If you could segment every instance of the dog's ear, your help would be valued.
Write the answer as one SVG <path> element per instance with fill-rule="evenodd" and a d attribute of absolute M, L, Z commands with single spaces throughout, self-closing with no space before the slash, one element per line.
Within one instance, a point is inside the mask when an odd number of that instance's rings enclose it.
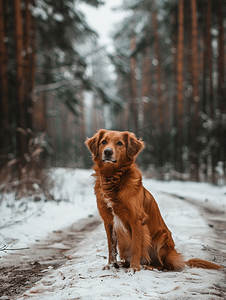
<path fill-rule="evenodd" d="M 87 139 L 85 142 L 86 145 L 90 151 L 94 156 L 97 156 L 98 152 L 97 141 L 97 137 L 96 135 L 98 134 L 96 134 L 91 138 Z"/>
<path fill-rule="evenodd" d="M 102 129 L 98 131 L 93 137 L 86 140 L 85 143 L 90 151 L 94 156 L 95 159 L 99 154 L 99 142 L 103 136 L 106 131 L 107 130 Z"/>
<path fill-rule="evenodd" d="M 134 134 L 129 132 L 125 132 L 124 135 L 125 138 L 127 143 L 127 153 L 128 157 L 132 158 L 136 157 L 139 153 L 144 147 L 144 143 L 141 139 L 137 139 L 135 135 Z"/>

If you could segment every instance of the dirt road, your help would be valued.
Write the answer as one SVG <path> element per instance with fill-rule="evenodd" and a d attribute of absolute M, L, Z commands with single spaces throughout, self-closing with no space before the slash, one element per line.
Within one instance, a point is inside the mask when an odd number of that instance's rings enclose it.
<path fill-rule="evenodd" d="M 90 216 L 89 218 L 80 220 L 69 227 L 61 230 L 55 231 L 48 235 L 45 240 L 37 240 L 35 244 L 31 245 L 29 250 L 19 251 L 12 252 L 0 259 L 1 266 L 0 271 L 0 300 L 12 300 L 17 298 L 21 294 L 32 287 L 34 283 L 41 279 L 44 276 L 65 263 L 69 259 L 71 254 L 75 253 L 79 243 L 87 237 L 88 233 L 96 228 L 101 222 L 99 216 Z M 212 236 L 217 249 L 208 247 L 205 250 L 212 253 L 218 263 L 223 263 L 226 259 L 226 254 L 225 250 L 226 244 L 226 219 L 225 212 L 217 210 L 207 204 L 200 204 L 193 199 L 166 193 L 170 197 L 174 197 L 183 201 L 189 202 L 191 205 L 195 205 L 213 232 Z M 219 295 L 226 295 L 226 290 L 223 290 L 221 286 L 217 288 Z"/>
<path fill-rule="evenodd" d="M 76 251 L 76 248 L 82 240 L 86 237 L 88 233 L 96 228 L 101 222 L 99 216 L 90 216 L 89 218 L 80 220 L 69 227 L 61 230 L 55 231 L 48 235 L 45 240 L 37 240 L 35 244 L 31 245 L 28 250 L 18 251 L 10 251 L 11 253 L 0 258 L 0 300 L 13 300 L 28 289 L 32 287 L 32 285 L 53 269 L 55 269 L 64 264 L 67 259 L 70 259 L 70 255 Z"/>

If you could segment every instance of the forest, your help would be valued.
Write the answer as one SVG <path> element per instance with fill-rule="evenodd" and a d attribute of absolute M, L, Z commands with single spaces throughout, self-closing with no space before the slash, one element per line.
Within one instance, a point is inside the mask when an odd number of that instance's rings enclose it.
<path fill-rule="evenodd" d="M 97 33 L 89 26 L 85 16 L 80 10 L 81 1 L 97 8 L 105 4 L 100 0 L 0 0 L 0 193 L 19 187 L 20 194 L 38 187 L 46 192 L 46 169 L 54 167 L 83 168 L 90 168 L 92 164 L 90 156 L 83 142 L 100 128 L 131 131 L 144 140 L 146 146 L 138 161 L 146 175 L 162 180 L 172 179 L 210 182 L 217 185 L 223 185 L 226 181 L 226 73 L 225 66 L 226 2 L 222 0 L 122 0 L 121 6 L 114 9 L 128 12 L 125 18 L 114 28 L 112 36 L 115 52 L 109 53 L 99 44 Z M 108 75 L 108 64 L 114 65 L 115 77 Z"/>

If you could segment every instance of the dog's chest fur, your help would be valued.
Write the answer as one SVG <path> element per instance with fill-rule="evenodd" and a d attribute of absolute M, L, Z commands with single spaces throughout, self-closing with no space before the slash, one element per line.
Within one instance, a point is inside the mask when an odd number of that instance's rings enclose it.
<path fill-rule="evenodd" d="M 114 220 L 114 227 L 115 231 L 119 231 L 118 230 L 124 233 L 125 234 L 129 233 L 128 232 L 119 216 L 116 213 L 115 215 L 114 206 L 113 208 L 114 204 L 115 203 L 111 203 L 113 202 L 108 198 L 105 198 L 105 200 L 107 207 L 111 209 L 111 212 L 113 216 Z"/>
<path fill-rule="evenodd" d="M 121 170 L 112 177 L 110 178 L 105 177 L 98 174 L 97 179 L 97 186 L 99 186 L 101 191 L 101 197 L 104 201 L 106 204 L 106 208 L 111 210 L 111 213 L 113 217 L 113 225 L 116 232 L 120 232 L 126 236 L 129 232 L 127 226 L 123 217 L 123 216 L 127 215 L 125 213 L 128 209 L 120 195 L 124 189 L 124 192 L 127 188 L 126 180 L 124 175 L 128 175 L 128 171 L 125 167 L 125 169 Z"/>

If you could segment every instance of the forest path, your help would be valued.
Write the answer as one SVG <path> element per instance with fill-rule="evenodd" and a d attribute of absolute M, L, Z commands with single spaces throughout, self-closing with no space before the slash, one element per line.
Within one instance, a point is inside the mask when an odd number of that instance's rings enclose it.
<path fill-rule="evenodd" d="M 89 233 L 97 228 L 101 224 L 101 220 L 99 216 L 91 216 L 88 218 L 82 219 L 68 227 L 61 230 L 54 231 L 48 235 L 44 240 L 37 240 L 35 244 L 31 245 L 29 250 L 15 251 L 1 258 L 0 279 L 0 300 L 11 300 L 15 299 L 33 286 L 35 282 L 41 280 L 45 275 L 49 274 L 64 264 L 69 259 L 72 254 L 74 258 L 81 242 L 88 238 Z M 215 247 L 204 247 L 204 250 L 209 253 L 212 258 L 214 256 L 217 262 L 223 265 L 226 259 L 225 244 L 226 246 L 226 216 L 225 212 L 210 206 L 208 202 L 202 203 L 190 198 L 170 193 L 160 192 L 171 198 L 179 199 L 180 201 L 189 203 L 189 205 L 195 206 L 208 225 L 211 231 L 211 238 Z M 221 285 L 215 286 L 215 290 L 220 297 L 226 297 L 226 289 Z"/>
<path fill-rule="evenodd" d="M 88 234 L 98 226 L 101 222 L 100 216 L 91 216 L 88 218 L 81 219 L 70 226 L 61 230 L 54 231 L 47 236 L 44 240 L 37 240 L 35 244 L 31 245 L 28 250 L 14 251 L 0 258 L 1 267 L 0 268 L 0 299 L 3 300 L 14 299 L 27 290 L 31 288 L 33 284 L 39 280 L 53 269 L 56 269 L 65 263 L 69 259 L 71 254 L 75 252 L 80 242 L 86 238 Z"/>
<path fill-rule="evenodd" d="M 166 192 L 161 192 L 164 194 L 174 198 L 179 199 L 188 203 L 195 206 L 200 212 L 200 214 L 208 225 L 213 231 L 213 235 L 211 237 L 216 248 L 211 247 L 207 246 L 207 247 L 203 246 L 204 250 L 209 252 L 214 258 L 218 264 L 225 265 L 226 257 L 226 215 L 225 211 L 219 209 L 211 205 L 207 202 L 200 202 L 195 199 L 188 197 L 181 196 L 179 195 Z M 223 299 L 226 299 L 226 288 L 221 285 L 217 285 L 216 288 L 221 295 Z M 225 283 L 226 281 L 226 269 L 222 269 L 225 275 Z"/>
<path fill-rule="evenodd" d="M 211 205 L 207 202 L 200 202 L 196 200 L 189 197 L 186 197 L 175 194 L 164 192 L 162 192 L 162 193 L 171 197 L 185 201 L 190 204 L 195 206 L 200 212 L 200 214 L 203 218 L 210 228 L 212 228 L 215 234 L 212 236 L 213 242 L 218 245 L 217 246 L 218 250 L 211 248 L 208 247 L 208 251 L 211 251 L 214 255 L 215 256 L 217 261 L 222 261 L 223 263 L 223 257 L 225 262 L 226 258 L 226 250 L 225 252 L 226 244 L 226 215 L 225 211 L 219 209 Z"/>

